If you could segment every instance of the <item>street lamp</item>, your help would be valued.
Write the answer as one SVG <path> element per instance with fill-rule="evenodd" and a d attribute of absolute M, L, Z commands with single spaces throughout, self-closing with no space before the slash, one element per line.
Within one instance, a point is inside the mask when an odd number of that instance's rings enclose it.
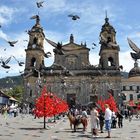
<path fill-rule="evenodd" d="M 65 94 L 64 90 L 67 84 L 66 83 L 64 79 L 62 79 L 61 82 L 61 87 L 62 93 L 61 97 L 65 97 Z"/>
<path fill-rule="evenodd" d="M 46 96 L 47 96 L 45 92 L 44 97 L 44 129 L 46 129 L 46 116 L 45 114 L 46 110 Z"/>

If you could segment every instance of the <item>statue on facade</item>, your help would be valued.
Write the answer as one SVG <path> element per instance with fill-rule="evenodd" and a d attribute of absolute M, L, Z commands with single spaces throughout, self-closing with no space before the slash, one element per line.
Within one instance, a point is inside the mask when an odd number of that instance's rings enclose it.
<path fill-rule="evenodd" d="M 140 48 L 138 48 L 136 44 L 132 42 L 129 38 L 127 38 L 128 42 L 128 43 L 131 48 L 135 53 L 132 52 L 130 53 L 132 58 L 136 61 L 139 59 L 140 59 Z"/>

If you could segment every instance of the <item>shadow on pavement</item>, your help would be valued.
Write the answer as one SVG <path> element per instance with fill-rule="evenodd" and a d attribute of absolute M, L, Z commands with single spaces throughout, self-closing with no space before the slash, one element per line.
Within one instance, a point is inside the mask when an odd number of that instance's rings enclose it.
<path fill-rule="evenodd" d="M 93 139 L 103 139 L 103 137 L 93 137 L 92 135 L 88 135 L 82 134 L 84 135 L 78 135 L 77 137 L 90 139 L 92 138 Z"/>
<path fill-rule="evenodd" d="M 39 128 L 20 128 L 18 129 L 25 130 L 47 130 L 49 129 Z"/>
<path fill-rule="evenodd" d="M 70 128 L 69 130 L 65 130 L 55 131 L 55 133 L 65 132 L 66 133 L 73 133 L 73 132 Z"/>

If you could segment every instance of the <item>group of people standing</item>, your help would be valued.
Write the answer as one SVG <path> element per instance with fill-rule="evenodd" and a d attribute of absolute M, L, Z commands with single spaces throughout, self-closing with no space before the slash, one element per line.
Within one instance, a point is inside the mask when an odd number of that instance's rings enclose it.
<path fill-rule="evenodd" d="M 100 130 L 102 134 L 103 132 L 104 124 L 106 129 L 107 130 L 107 134 L 109 134 L 105 137 L 107 138 L 111 138 L 111 128 L 116 128 L 116 118 L 118 118 L 118 124 L 119 128 L 122 127 L 123 127 L 122 120 L 123 120 L 123 116 L 119 111 L 116 113 L 112 111 L 109 109 L 109 105 L 107 104 L 105 104 L 105 112 L 101 111 L 103 110 L 99 111 L 98 112 L 96 105 L 93 105 L 93 106 L 90 113 L 91 125 L 91 131 L 93 136 L 97 137 L 98 135 L 98 129 L 100 126 Z"/>
<path fill-rule="evenodd" d="M 98 136 L 98 129 L 100 124 L 100 129 L 102 134 L 103 132 L 103 127 L 105 122 L 105 127 L 108 133 L 107 139 L 108 138 L 112 137 L 110 136 L 111 124 L 112 112 L 109 108 L 108 104 L 107 103 L 105 106 L 106 110 L 105 108 L 105 112 L 104 115 L 102 111 L 100 112 L 97 111 L 96 105 L 93 105 L 92 109 L 90 113 L 91 117 L 90 115 L 91 119 L 91 127 L 92 135 L 94 136 Z"/>
<path fill-rule="evenodd" d="M 17 116 L 19 111 L 18 108 L 19 107 L 14 106 L 16 107 L 12 106 L 3 106 L 0 108 L 0 112 L 6 119 L 7 115 L 16 117 Z"/>

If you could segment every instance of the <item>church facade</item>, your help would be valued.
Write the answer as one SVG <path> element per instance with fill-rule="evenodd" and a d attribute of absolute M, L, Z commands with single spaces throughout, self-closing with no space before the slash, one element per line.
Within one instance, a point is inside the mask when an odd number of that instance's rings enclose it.
<path fill-rule="evenodd" d="M 99 60 L 99 64 L 96 66 L 91 65 L 89 61 L 89 53 L 90 49 L 84 44 L 75 44 L 74 37 L 71 33 L 68 44 L 61 44 L 64 54 L 62 55 L 55 53 L 54 62 L 50 67 L 45 67 L 44 63 L 44 59 L 45 53 L 43 43 L 44 45 L 45 36 L 43 32 L 43 28 L 41 27 L 40 22 L 39 16 L 35 24 L 29 32 L 29 42 L 26 50 L 26 60 L 24 74 L 24 83 L 25 91 L 23 99 L 24 102 L 33 105 L 36 98 L 39 97 L 43 86 L 46 85 L 48 91 L 53 93 L 67 101 L 70 107 L 78 105 L 86 105 L 90 102 L 93 102 L 100 98 L 108 98 L 108 91 L 110 91 L 118 103 L 118 97 L 121 92 L 121 76 L 119 64 L 119 54 L 120 48 L 116 41 L 116 33 L 115 29 L 111 26 L 107 17 L 105 18 L 105 22 L 101 28 L 100 37 L 100 50 L 99 54 L 100 58 Z M 91 60 L 94 61 L 94 58 Z"/>

